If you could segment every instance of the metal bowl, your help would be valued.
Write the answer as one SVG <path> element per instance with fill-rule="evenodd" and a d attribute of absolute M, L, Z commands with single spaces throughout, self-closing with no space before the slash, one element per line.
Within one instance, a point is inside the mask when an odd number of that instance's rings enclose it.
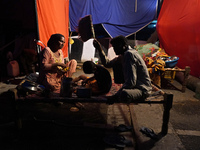
<path fill-rule="evenodd" d="M 23 82 L 21 86 L 22 86 L 24 90 L 28 92 L 33 93 L 37 92 L 38 89 L 37 88 L 36 83 L 32 82 L 26 80 L 26 81 Z"/>

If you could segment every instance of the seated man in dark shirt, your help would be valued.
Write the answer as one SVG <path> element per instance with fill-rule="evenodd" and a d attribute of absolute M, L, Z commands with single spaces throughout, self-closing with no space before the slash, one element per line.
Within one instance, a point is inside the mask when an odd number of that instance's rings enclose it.
<path fill-rule="evenodd" d="M 100 65 L 96 65 L 94 62 L 90 61 L 87 61 L 83 63 L 83 70 L 85 74 L 94 74 L 94 76 L 90 77 L 84 76 L 86 75 L 81 75 L 78 77 L 73 79 L 74 84 L 75 83 L 81 80 L 82 80 L 82 85 L 86 87 L 87 88 L 91 88 L 92 90 L 92 95 L 103 95 L 109 92 L 112 85 L 112 81 L 111 76 L 108 70 Z"/>

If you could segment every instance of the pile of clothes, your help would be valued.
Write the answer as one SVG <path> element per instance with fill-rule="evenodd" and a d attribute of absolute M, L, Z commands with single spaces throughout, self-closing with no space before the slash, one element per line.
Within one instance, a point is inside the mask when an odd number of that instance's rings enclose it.
<path fill-rule="evenodd" d="M 160 76 L 165 70 L 166 62 L 170 60 L 168 59 L 176 58 L 170 56 L 166 53 L 165 53 L 164 49 L 161 48 L 156 45 L 151 43 L 146 43 L 148 44 L 138 45 L 134 47 L 138 52 L 141 56 L 145 62 L 149 71 L 152 81 L 159 86 L 160 86 Z"/>
<path fill-rule="evenodd" d="M 168 58 L 169 56 L 169 55 L 165 53 L 164 49 L 159 48 L 157 45 L 151 43 L 147 43 L 149 44 L 138 45 L 134 47 L 138 52 L 144 60 L 148 68 L 151 68 L 150 73 L 155 72 L 153 71 L 157 71 L 159 70 L 164 71 L 165 63 L 165 58 Z"/>

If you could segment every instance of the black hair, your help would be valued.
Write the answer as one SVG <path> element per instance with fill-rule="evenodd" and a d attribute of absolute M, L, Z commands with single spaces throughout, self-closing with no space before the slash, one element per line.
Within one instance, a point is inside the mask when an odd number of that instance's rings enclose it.
<path fill-rule="evenodd" d="M 53 46 L 54 43 L 58 41 L 63 37 L 65 38 L 64 35 L 57 33 L 56 34 L 52 34 L 50 38 L 47 43 L 48 48 L 49 47 Z"/>
<path fill-rule="evenodd" d="M 89 74 L 94 73 L 96 69 L 96 64 L 94 62 L 90 61 L 85 61 L 83 64 L 83 69 L 84 73 Z"/>
<path fill-rule="evenodd" d="M 127 46 L 128 45 L 128 41 L 124 36 L 120 35 L 118 36 L 117 36 L 112 39 L 111 39 L 110 43 L 113 45 L 115 45 L 121 43 L 123 46 Z"/>

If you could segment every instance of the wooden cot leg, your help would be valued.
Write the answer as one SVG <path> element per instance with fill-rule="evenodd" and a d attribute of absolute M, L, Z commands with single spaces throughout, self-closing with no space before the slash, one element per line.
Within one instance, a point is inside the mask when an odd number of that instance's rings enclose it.
<path fill-rule="evenodd" d="M 168 126 L 170 115 L 170 109 L 172 108 L 173 98 L 173 94 L 169 93 L 165 93 L 164 96 L 164 101 L 163 108 L 164 106 L 163 119 L 162 129 L 161 133 L 164 135 L 166 135 L 168 132 Z"/>
<path fill-rule="evenodd" d="M 188 78 L 189 76 L 190 71 L 190 67 L 188 66 L 186 66 L 185 69 L 184 75 L 184 79 L 182 85 L 182 90 L 180 91 L 185 92 Z"/>

